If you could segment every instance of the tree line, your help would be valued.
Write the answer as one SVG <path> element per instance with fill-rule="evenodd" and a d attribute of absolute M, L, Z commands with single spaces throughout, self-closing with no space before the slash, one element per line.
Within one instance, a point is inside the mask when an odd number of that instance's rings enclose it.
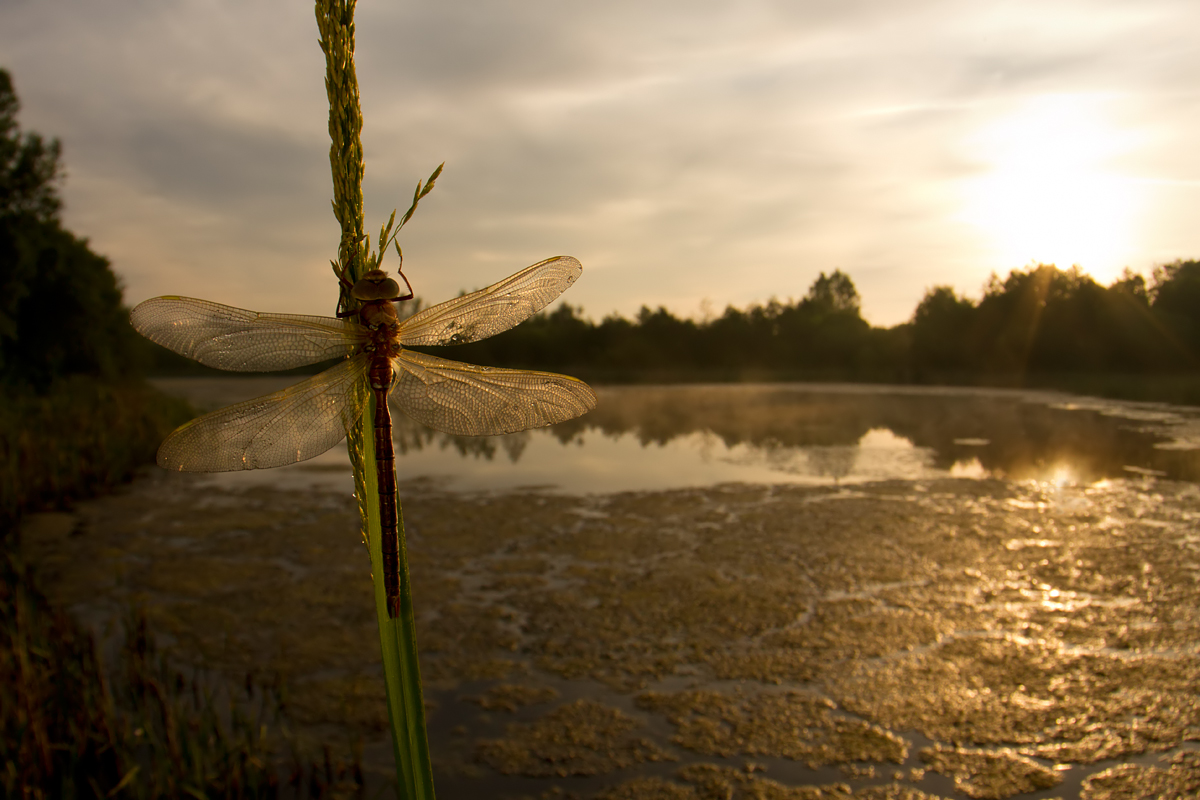
<path fill-rule="evenodd" d="M 1048 264 L 1011 271 L 1003 281 L 993 274 L 978 302 L 960 295 L 949 285 L 929 288 L 908 322 L 890 328 L 874 327 L 861 317 L 860 296 L 850 277 L 839 270 L 817 277 L 802 300 L 726 308 L 722 315 L 706 320 L 680 319 L 663 308 L 643 307 L 634 319 L 612 315 L 595 324 L 578 308 L 565 304 L 499 336 L 473 344 L 435 349 L 439 355 L 479 363 L 581 372 L 589 377 L 618 379 L 659 378 L 741 379 L 752 378 L 867 380 L 928 383 L 981 381 L 1019 384 L 1026 376 L 1062 373 L 1182 373 L 1196 368 L 1200 351 L 1200 261 L 1179 261 L 1155 268 L 1150 280 L 1129 272 L 1105 287 L 1077 268 L 1062 270 Z"/>
<path fill-rule="evenodd" d="M 1061 270 L 1047 264 L 1011 272 L 1004 282 L 993 276 L 978 303 L 956 295 L 948 286 L 929 289 L 907 327 L 911 333 L 910 360 L 916 375 L 971 371 L 992 374 L 1078 372 L 1162 373 L 1194 371 L 1200 351 L 1200 261 L 1178 261 L 1154 269 L 1150 281 L 1129 271 L 1108 286 L 1102 286 L 1077 268 Z"/>

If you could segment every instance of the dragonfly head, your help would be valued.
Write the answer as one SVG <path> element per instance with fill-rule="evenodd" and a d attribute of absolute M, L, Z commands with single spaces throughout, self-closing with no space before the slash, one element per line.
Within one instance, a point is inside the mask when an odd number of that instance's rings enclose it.
<path fill-rule="evenodd" d="M 398 282 L 389 276 L 386 271 L 377 268 L 368 271 L 352 286 L 351 293 L 353 298 L 362 302 L 398 300 L 403 298 Z"/>

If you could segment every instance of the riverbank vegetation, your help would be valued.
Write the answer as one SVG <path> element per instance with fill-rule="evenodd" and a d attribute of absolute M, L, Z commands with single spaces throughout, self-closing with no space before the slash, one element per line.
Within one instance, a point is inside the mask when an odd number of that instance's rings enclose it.
<path fill-rule="evenodd" d="M 61 146 L 34 133 L 21 133 L 16 118 L 19 105 L 9 74 L 0 69 L 0 530 L 10 527 L 21 511 L 59 506 L 125 481 L 137 465 L 151 462 L 159 440 L 191 414 L 187 406 L 154 390 L 140 378 L 146 354 L 129 326 L 118 281 L 106 259 L 92 251 L 86 242 L 64 228 L 60 218 Z"/>
<path fill-rule="evenodd" d="M 137 466 L 152 463 L 158 444 L 166 434 L 191 414 L 185 402 L 166 396 L 142 382 L 109 383 L 84 376 L 70 376 L 56 381 L 40 394 L 0 388 L 0 525 L 8 525 L 25 511 L 60 507 L 83 498 L 93 496 L 128 480 Z"/>
<path fill-rule="evenodd" d="M 29 511 L 60 508 L 126 481 L 137 466 L 152 462 L 163 436 L 194 413 L 183 401 L 163 395 L 145 382 L 146 351 L 130 328 L 118 281 L 107 260 L 62 226 L 57 188 L 61 178 L 61 146 L 34 133 L 22 134 L 16 122 L 18 103 L 9 74 L 0 69 L 0 796 L 33 798 L 158 797 L 316 797 L 362 789 L 360 765 L 333 759 L 327 751 L 322 764 L 288 738 L 284 687 L 273 677 L 247 674 L 244 696 L 193 671 L 181 671 L 156 647 L 143 615 L 130 611 L 121 641 L 104 654 L 89 630 L 47 600 L 24 559 L 16 532 L 18 519 Z"/>
<path fill-rule="evenodd" d="M 284 793 L 274 755 L 284 699 L 279 686 L 247 676 L 245 698 L 222 697 L 198 677 L 175 669 L 157 648 L 143 615 L 134 613 L 125 623 L 123 636 L 107 678 L 93 637 L 41 595 L 20 557 L 9 549 L 0 556 L 0 749 L 4 754 L 0 783 L 5 797 L 90 798 L 121 796 L 140 798 L 179 797 L 277 797 Z M 296 760 L 292 770 L 293 795 L 299 795 L 305 775 L 321 781 L 321 772 Z"/>

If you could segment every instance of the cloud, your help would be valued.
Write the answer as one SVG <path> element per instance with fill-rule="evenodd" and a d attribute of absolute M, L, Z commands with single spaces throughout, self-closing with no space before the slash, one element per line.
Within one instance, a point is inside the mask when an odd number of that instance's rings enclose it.
<path fill-rule="evenodd" d="M 1197 158 L 1188 138 L 1200 112 L 1192 85 L 1200 60 L 1187 34 L 1200 19 L 1192 2 L 1044 1 L 981 5 L 935 0 L 829 2 L 689 2 L 580 4 L 449 0 L 435 4 L 362 3 L 357 11 L 358 65 L 366 123 L 368 228 L 375 228 L 443 160 L 448 170 L 404 235 L 406 271 L 428 301 L 480 286 L 551 254 L 570 253 L 585 262 L 585 275 L 567 299 L 596 316 L 661 304 L 690 315 L 706 297 L 716 307 L 802 295 L 818 272 L 842 268 L 857 281 L 869 320 L 890 324 L 906 319 L 927 286 L 944 282 L 974 293 L 990 271 L 1023 266 L 1000 262 L 982 235 L 959 218 L 968 185 L 992 168 L 969 149 L 972 138 L 1032 96 L 1102 92 L 1111 125 L 1139 131 L 1147 144 L 1108 165 L 1136 178 L 1176 181 L 1155 184 L 1133 267 L 1200 252 L 1195 227 Z M 24 126 L 62 137 L 66 143 L 68 219 L 115 259 L 133 299 L 182 289 L 280 310 L 327 312 L 334 292 L 326 267 L 338 235 L 330 212 L 323 65 L 310 8 L 279 0 L 248 5 L 223 0 L 184 0 L 170 4 L 35 3 L 28 0 L 0 6 L 0 48 L 25 103 Z"/>

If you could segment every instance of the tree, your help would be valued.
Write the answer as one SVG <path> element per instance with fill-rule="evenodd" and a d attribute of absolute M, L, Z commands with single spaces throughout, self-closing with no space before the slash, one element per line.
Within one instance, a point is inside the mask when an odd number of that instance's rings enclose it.
<path fill-rule="evenodd" d="M 786 345 L 783 349 L 783 356 L 789 366 L 852 373 L 863 366 L 868 351 L 867 336 L 870 326 L 860 315 L 860 296 L 850 277 L 839 269 L 830 274 L 819 273 L 801 303 L 779 312 L 777 328 Z"/>
<path fill-rule="evenodd" d="M 969 341 L 975 324 L 975 305 L 970 300 L 958 296 L 950 285 L 929 288 L 919 304 L 912 319 L 911 358 L 915 370 L 964 371 L 970 368 L 974 359 Z"/>
<path fill-rule="evenodd" d="M 8 73 L 0 69 L 0 383 L 46 390 L 59 376 L 83 374 L 110 380 L 127 375 L 143 353 L 130 326 L 122 301 L 120 286 L 107 260 L 91 251 L 87 243 L 63 228 L 59 220 L 60 201 L 57 187 L 61 174 L 61 148 L 56 139 L 48 142 L 36 133 L 21 134 L 16 117 L 20 105 Z"/>
<path fill-rule="evenodd" d="M 827 276 L 821 272 L 810 288 L 803 302 L 816 312 L 825 314 L 843 312 L 860 313 L 860 297 L 851 279 L 839 269 Z"/>
<path fill-rule="evenodd" d="M 46 142 L 38 133 L 21 134 L 16 118 L 20 105 L 10 75 L 6 70 L 0 69 L 0 216 L 27 215 L 42 221 L 56 220 L 61 204 L 57 190 L 61 175 L 60 163 L 61 145 L 57 139 Z"/>
<path fill-rule="evenodd" d="M 1200 261 L 1190 260 L 1170 263 L 1156 268 L 1153 273 L 1153 285 L 1150 291 L 1153 299 L 1151 308 L 1154 314 L 1171 336 L 1173 344 L 1183 352 L 1182 366 L 1193 367 L 1200 361 Z"/>

